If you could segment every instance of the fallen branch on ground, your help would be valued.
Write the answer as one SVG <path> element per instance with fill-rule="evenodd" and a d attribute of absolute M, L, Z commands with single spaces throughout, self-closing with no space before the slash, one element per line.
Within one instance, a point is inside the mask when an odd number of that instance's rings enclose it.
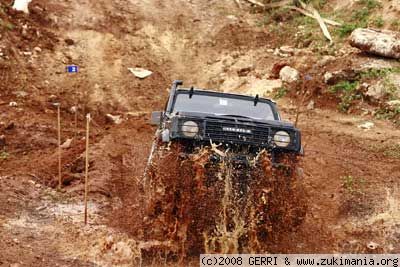
<path fill-rule="evenodd" d="M 316 19 L 316 17 L 312 14 L 309 13 L 305 10 L 304 9 L 293 6 L 288 6 L 288 8 L 299 12 L 306 16 Z M 341 26 L 342 24 L 338 22 L 329 19 L 323 18 L 322 18 L 324 22 L 333 26 Z"/>
<path fill-rule="evenodd" d="M 265 5 L 255 0 L 244 0 L 250 3 L 258 6 L 261 7 L 265 8 Z"/>
<path fill-rule="evenodd" d="M 301 4 L 302 8 L 310 12 L 314 15 L 315 19 L 317 20 L 324 35 L 331 43 L 333 42 L 332 38 L 324 22 L 319 13 L 312 5 L 313 4 L 307 5 L 303 2 L 300 0 L 297 1 Z"/>
<path fill-rule="evenodd" d="M 236 3 L 241 10 L 242 7 L 240 1 L 241 0 L 235 0 Z"/>
<path fill-rule="evenodd" d="M 313 13 L 313 14 L 316 18 L 325 37 L 332 43 L 333 41 L 328 29 L 323 20 L 318 12 L 314 7 L 310 6 L 309 8 Z"/>

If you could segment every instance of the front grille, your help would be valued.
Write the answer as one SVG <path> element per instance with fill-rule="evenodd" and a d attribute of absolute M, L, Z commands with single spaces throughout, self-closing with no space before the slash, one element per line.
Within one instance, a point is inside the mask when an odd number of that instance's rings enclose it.
<path fill-rule="evenodd" d="M 217 120 L 207 120 L 205 123 L 205 137 L 210 139 L 214 142 L 235 143 L 239 144 L 266 145 L 268 144 L 268 139 L 270 130 L 268 127 L 251 123 L 237 123 L 233 121 Z"/>

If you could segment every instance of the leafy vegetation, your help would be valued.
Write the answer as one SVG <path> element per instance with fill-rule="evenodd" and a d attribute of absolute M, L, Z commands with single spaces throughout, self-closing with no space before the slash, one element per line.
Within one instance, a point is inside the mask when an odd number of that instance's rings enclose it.
<path fill-rule="evenodd" d="M 336 84 L 330 87 L 329 90 L 332 93 L 336 94 L 340 98 L 340 102 L 338 106 L 338 109 L 343 112 L 347 112 L 355 100 L 363 99 L 363 94 L 362 90 L 359 90 L 359 85 L 365 82 L 370 82 L 370 80 L 374 80 L 379 79 L 385 91 L 385 99 L 389 100 L 393 100 L 397 99 L 396 92 L 398 90 L 396 85 L 392 81 L 389 75 L 393 73 L 400 73 L 400 67 L 394 67 L 396 68 L 369 69 L 362 72 L 357 76 L 355 81 L 343 81 Z M 396 118 L 400 116 L 400 107 L 392 107 L 384 106 L 376 112 L 376 117 L 382 119 L 392 119 Z"/>
<path fill-rule="evenodd" d="M 362 94 L 357 90 L 358 88 L 359 83 L 358 81 L 352 82 L 346 81 L 342 81 L 337 84 L 330 87 L 330 90 L 332 93 L 339 94 L 341 101 L 338 106 L 338 109 L 342 112 L 347 112 L 349 109 L 353 101 L 357 99 L 361 99 L 362 98 Z"/>
<path fill-rule="evenodd" d="M 384 155 L 390 157 L 400 159 L 400 144 L 395 144 L 397 145 L 394 145 L 383 152 Z M 399 113 L 400 115 L 400 110 Z"/>
<path fill-rule="evenodd" d="M 9 22 L 5 21 L 0 18 L 0 31 L 2 27 L 3 28 L 4 28 L 8 30 L 13 30 L 15 27 L 15 25 Z"/>
<path fill-rule="evenodd" d="M 400 106 L 396 107 L 390 107 L 386 106 L 378 109 L 375 114 L 375 117 L 379 119 L 393 120 L 400 117 Z M 395 123 L 400 125 L 400 120 L 396 120 Z"/>
<path fill-rule="evenodd" d="M 8 159 L 9 155 L 9 153 L 7 153 L 7 152 L 3 150 L 3 151 L 0 152 L 0 160 L 4 160 Z"/>
<path fill-rule="evenodd" d="M 373 25 L 378 28 L 382 28 L 384 25 L 384 21 L 382 17 L 378 17 L 373 20 Z"/>
<path fill-rule="evenodd" d="M 278 88 L 280 89 L 275 90 L 274 95 L 273 93 L 273 98 L 275 99 L 279 99 L 283 97 L 287 94 L 288 91 L 287 88 L 283 87 Z"/>
<path fill-rule="evenodd" d="M 400 72 L 400 68 L 398 67 L 394 68 L 390 68 L 374 69 L 373 68 L 366 70 L 361 73 L 361 78 L 366 79 L 373 78 L 371 79 L 380 78 L 384 78 L 388 75 L 392 73 L 398 73 Z"/>
<path fill-rule="evenodd" d="M 353 193 L 362 193 L 365 185 L 365 180 L 361 178 L 359 178 L 349 175 L 341 177 L 343 182 L 343 188 L 348 192 L 352 194 Z"/>
<path fill-rule="evenodd" d="M 380 145 L 374 144 L 376 145 L 371 145 L 369 148 L 369 150 L 376 152 L 382 153 L 384 155 L 388 157 L 400 159 L 400 144 L 386 145 Z"/>
<path fill-rule="evenodd" d="M 370 17 L 374 9 L 381 7 L 381 5 L 378 1 L 374 0 L 362 0 L 358 2 L 359 8 L 354 11 L 349 17 L 345 14 L 341 14 L 338 16 L 344 20 L 343 25 L 336 30 L 337 35 L 342 38 L 348 36 L 354 29 L 359 28 L 363 28 L 367 27 L 371 25 L 380 28 L 384 26 L 384 21 L 382 17 L 379 17 L 372 20 Z M 351 19 L 346 18 L 348 17 Z"/>

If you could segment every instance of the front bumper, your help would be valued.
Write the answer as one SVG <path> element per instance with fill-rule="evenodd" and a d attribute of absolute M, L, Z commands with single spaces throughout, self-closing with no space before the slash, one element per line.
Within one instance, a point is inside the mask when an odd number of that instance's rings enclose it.
<path fill-rule="evenodd" d="M 185 140 L 189 142 L 208 144 L 212 143 L 221 144 L 238 147 L 243 146 L 247 146 L 259 149 L 259 150 L 264 149 L 271 151 L 282 152 L 289 152 L 300 153 L 301 149 L 301 135 L 299 131 L 293 127 L 292 128 L 274 125 L 273 126 L 266 123 L 257 122 L 245 120 L 231 119 L 217 119 L 205 118 L 207 119 L 192 118 L 184 117 L 171 121 L 170 140 Z M 199 127 L 199 133 L 194 137 L 187 137 L 181 131 L 183 123 L 189 120 L 196 122 Z M 285 131 L 289 134 L 291 141 L 287 147 L 280 147 L 275 144 L 273 140 L 274 134 L 279 131 Z"/>

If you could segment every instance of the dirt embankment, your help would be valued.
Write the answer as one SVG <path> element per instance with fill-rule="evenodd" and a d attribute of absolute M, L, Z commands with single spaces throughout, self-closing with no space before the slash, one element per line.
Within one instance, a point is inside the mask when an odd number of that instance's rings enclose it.
<path fill-rule="evenodd" d="M 171 80 L 183 79 L 186 84 L 245 93 L 263 92 L 280 81 L 269 78 L 274 64 L 284 61 L 301 70 L 309 70 L 321 57 L 308 48 L 298 50 L 287 58 L 274 54 L 274 49 L 282 46 L 273 28 L 258 26 L 263 14 L 251 14 L 251 7 L 238 8 L 234 1 L 168 1 L 90 1 L 50 3 L 44 0 L 34 0 L 30 5 L 31 15 L 26 15 L 10 10 L 8 3 L 2 0 L 0 14 L 0 76 L 0 133 L 6 144 L 0 143 L 1 233 L 4 238 L 0 243 L 0 264 L 48 266 L 57 264 L 71 266 L 114 265 L 127 266 L 141 257 L 141 252 L 161 243 L 140 240 L 141 231 L 146 231 L 141 222 L 127 211 L 135 209 L 133 197 L 141 193 L 135 185 L 142 176 L 155 129 L 146 124 L 150 110 L 162 109 Z M 306 153 L 302 165 L 309 208 L 304 224 L 296 231 L 288 233 L 268 247 L 268 251 L 278 253 L 367 252 L 370 241 L 379 244 L 377 251 L 395 253 L 400 251 L 396 222 L 399 217 L 399 194 L 396 190 L 400 176 L 399 131 L 389 122 L 375 119 L 369 114 L 349 115 L 336 112 L 337 99 L 326 99 L 324 94 L 315 91 L 312 95 L 316 108 L 305 111 L 300 117 L 299 126 L 303 134 Z M 81 218 L 84 135 L 84 116 L 88 111 L 93 115 L 91 138 L 90 165 L 92 213 L 89 227 L 83 227 Z M 61 103 L 62 119 L 62 141 L 73 137 L 71 147 L 63 150 L 63 176 L 65 183 L 62 193 L 52 190 L 57 173 L 56 101 Z M 345 47 L 343 53 L 326 66 L 315 70 L 316 85 L 323 83 L 319 70 L 334 71 L 334 67 L 360 65 L 376 61 Z M 296 88 L 279 102 L 285 119 L 295 121 L 297 102 Z M 143 80 L 136 79 L 126 68 L 136 66 L 152 70 L 154 74 Z M 121 116 L 123 122 L 117 126 L 105 119 L 107 113 Z M 67 74 L 64 67 L 69 64 L 80 65 L 79 74 Z M 374 127 L 368 130 L 357 127 L 367 121 L 374 121 Z M 74 111 L 73 106 L 77 111 L 77 126 Z"/>

